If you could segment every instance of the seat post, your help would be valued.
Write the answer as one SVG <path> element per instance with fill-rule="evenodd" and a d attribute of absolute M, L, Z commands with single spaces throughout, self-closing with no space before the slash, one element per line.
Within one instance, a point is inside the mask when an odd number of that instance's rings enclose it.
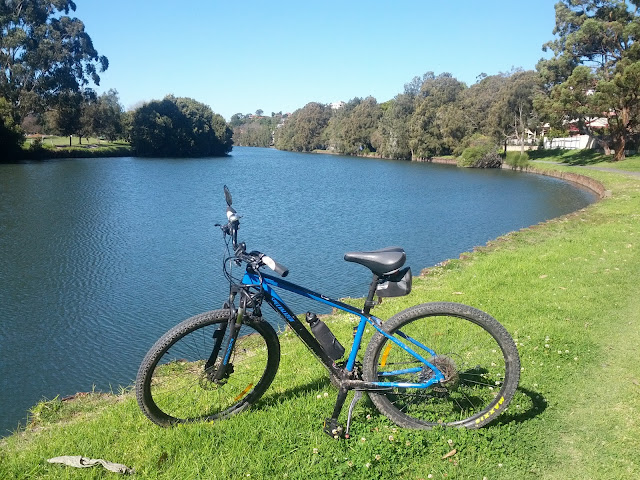
<path fill-rule="evenodd" d="M 369 315 L 370 311 L 377 303 L 373 300 L 374 298 L 378 283 L 379 276 L 374 273 L 367 298 L 366 298 L 364 307 L 363 311 L 365 315 Z"/>

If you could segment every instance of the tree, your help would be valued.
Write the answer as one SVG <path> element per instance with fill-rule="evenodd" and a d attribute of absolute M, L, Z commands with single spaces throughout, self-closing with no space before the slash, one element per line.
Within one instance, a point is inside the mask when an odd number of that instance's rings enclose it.
<path fill-rule="evenodd" d="M 22 145 L 24 142 L 24 136 L 19 128 L 14 123 L 11 113 L 11 107 L 5 99 L 0 98 L 0 144 L 3 148 L 0 148 L 0 162 L 14 161 L 21 150 Z"/>
<path fill-rule="evenodd" d="M 89 35 L 84 31 L 84 25 L 79 19 L 68 17 L 69 12 L 77 8 L 72 0 L 5 0 L 0 5 L 0 64 L 2 68 L 0 74 L 0 96 L 6 99 L 11 106 L 14 121 L 19 124 L 24 116 L 32 112 L 43 112 L 46 106 L 56 103 L 55 98 L 62 92 L 77 92 L 91 81 L 97 85 L 101 82 L 98 73 L 107 69 L 108 63 L 107 58 L 98 54 Z"/>
<path fill-rule="evenodd" d="M 55 107 L 50 111 L 49 120 L 50 125 L 58 135 L 69 136 L 69 146 L 71 146 L 71 136 L 80 132 L 82 128 L 82 117 L 83 103 L 86 101 L 81 92 L 67 90 L 57 95 Z"/>
<path fill-rule="evenodd" d="M 396 96 L 385 110 L 378 125 L 377 136 L 379 143 L 377 146 L 377 150 L 383 157 L 397 159 L 411 159 L 411 151 L 409 143 L 409 120 L 414 111 L 415 95 L 404 93 Z"/>
<path fill-rule="evenodd" d="M 104 137 L 111 141 L 121 138 L 124 134 L 123 117 L 123 113 L 124 109 L 120 103 L 118 93 L 116 89 L 111 89 L 99 96 L 96 102 L 94 114 L 92 120 L 92 133 L 101 137 Z"/>
<path fill-rule="evenodd" d="M 326 146 L 326 140 L 323 140 L 323 133 L 328 124 L 331 114 L 331 108 L 325 105 L 315 102 L 311 102 L 301 109 L 296 110 L 276 132 L 275 144 L 277 149 L 307 152 Z"/>
<path fill-rule="evenodd" d="M 422 78 L 425 78 L 416 100 L 416 107 L 409 121 L 410 137 L 409 143 L 413 158 L 428 158 L 438 154 L 449 153 L 454 146 L 445 144 L 441 131 L 437 122 L 439 111 L 449 105 L 458 102 L 461 94 L 467 87 L 447 72 L 436 76 L 431 71 Z"/>
<path fill-rule="evenodd" d="M 377 128 L 382 112 L 375 98 L 369 96 L 360 102 L 350 113 L 343 126 L 343 153 L 354 154 L 365 152 L 376 151 L 372 144 L 372 134 Z"/>
<path fill-rule="evenodd" d="M 232 147 L 232 132 L 225 120 L 219 115 L 214 113 L 208 106 L 189 98 L 177 98 L 171 95 L 166 97 L 161 101 L 153 101 L 146 104 L 136 110 L 133 115 L 130 136 L 131 145 L 139 156 L 199 157 L 224 155 L 230 152 Z"/>
<path fill-rule="evenodd" d="M 638 131 L 640 119 L 640 97 L 637 93 L 640 89 L 640 11 L 640 0 L 562 0 L 556 4 L 556 25 L 553 32 L 556 38 L 544 45 L 544 50 L 550 49 L 554 54 L 553 58 L 539 62 L 538 69 L 543 77 L 549 100 L 546 106 L 549 115 L 563 115 L 565 121 L 576 120 L 572 115 L 578 114 L 608 117 L 612 144 L 615 152 L 615 160 L 624 159 L 627 140 Z"/>

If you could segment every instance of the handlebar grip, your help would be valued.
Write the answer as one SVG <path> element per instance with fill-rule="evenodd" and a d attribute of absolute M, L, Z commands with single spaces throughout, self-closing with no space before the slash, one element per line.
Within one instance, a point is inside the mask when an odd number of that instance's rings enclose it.
<path fill-rule="evenodd" d="M 289 272 L 288 268 L 280 264 L 271 258 L 265 255 L 260 259 L 264 264 L 282 277 L 286 277 Z"/>

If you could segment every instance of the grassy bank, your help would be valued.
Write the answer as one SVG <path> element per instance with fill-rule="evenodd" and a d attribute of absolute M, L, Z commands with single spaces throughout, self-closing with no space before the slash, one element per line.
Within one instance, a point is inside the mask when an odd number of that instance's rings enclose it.
<path fill-rule="evenodd" d="M 123 463 L 134 468 L 141 478 L 337 478 L 348 474 L 358 478 L 437 478 L 514 479 L 637 478 L 640 474 L 636 453 L 640 450 L 640 361 L 636 353 L 640 338 L 640 253 L 640 178 L 608 172 L 536 162 L 536 167 L 576 172 L 596 178 L 611 191 L 611 196 L 579 212 L 501 237 L 415 279 L 413 294 L 378 306 L 375 313 L 384 318 L 412 304 L 435 300 L 459 301 L 483 309 L 499 319 L 516 338 L 522 361 L 521 386 L 508 411 L 490 426 L 479 430 L 435 430 L 427 432 L 398 429 L 378 413 L 368 401 L 362 400 L 356 409 L 351 441 L 334 441 L 321 432 L 321 419 L 330 415 L 336 395 L 323 369 L 290 333 L 282 334 L 282 364 L 271 389 L 253 410 L 218 423 L 162 429 L 153 425 L 141 415 L 131 392 L 81 395 L 71 401 L 54 400 L 34 406 L 30 427 L 0 442 L 0 478 L 102 478 L 108 474 L 98 469 L 77 470 L 46 463 L 47 458 L 63 455 L 81 455 Z M 343 344 L 349 345 L 353 319 L 338 315 L 329 322 Z M 565 161 L 559 155 L 546 160 Z"/>
<path fill-rule="evenodd" d="M 133 152 L 128 142 L 122 141 L 109 141 L 91 137 L 82 139 L 83 143 L 81 145 L 78 138 L 72 139 L 72 146 L 69 145 L 69 137 L 42 137 L 42 141 L 40 144 L 33 138 L 28 139 L 23 148 L 21 160 L 40 160 L 70 158 L 98 158 L 132 156 Z"/>

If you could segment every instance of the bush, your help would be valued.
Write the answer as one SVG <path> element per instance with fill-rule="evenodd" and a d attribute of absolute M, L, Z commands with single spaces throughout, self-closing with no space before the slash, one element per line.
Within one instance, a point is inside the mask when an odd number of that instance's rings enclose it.
<path fill-rule="evenodd" d="M 498 153 L 498 147 L 490 138 L 480 136 L 472 139 L 470 146 L 463 151 L 457 162 L 458 166 L 474 168 L 500 168 L 502 164 L 502 159 Z"/>
<path fill-rule="evenodd" d="M 524 152 L 507 152 L 505 159 L 505 163 L 513 169 L 519 169 L 521 170 L 529 166 L 529 161 L 530 159 L 528 153 Z"/>
<path fill-rule="evenodd" d="M 138 156 L 195 157 L 218 156 L 225 155 L 231 151 L 232 145 L 232 132 L 223 118 L 219 115 L 214 113 L 209 107 L 190 98 L 179 98 L 168 96 L 161 101 L 153 101 L 142 106 L 134 112 L 130 131 L 131 145 Z"/>
<path fill-rule="evenodd" d="M 44 149 L 43 138 L 39 136 L 34 138 L 33 138 L 29 146 L 29 150 L 32 151 L 40 151 Z"/>

